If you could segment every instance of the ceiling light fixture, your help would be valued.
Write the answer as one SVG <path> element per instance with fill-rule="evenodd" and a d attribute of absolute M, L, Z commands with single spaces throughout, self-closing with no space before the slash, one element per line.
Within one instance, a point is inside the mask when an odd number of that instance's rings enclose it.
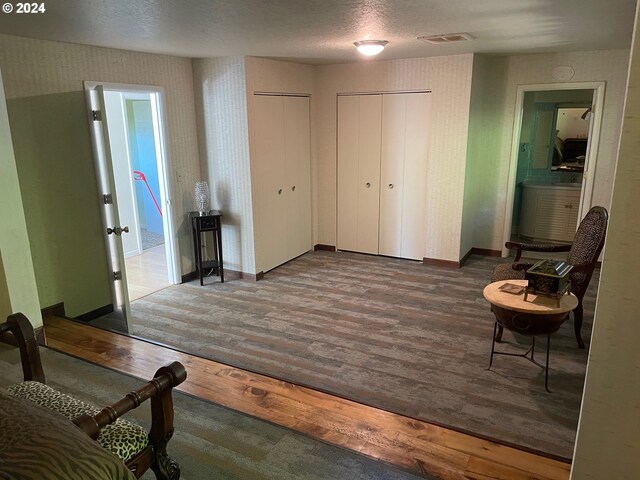
<path fill-rule="evenodd" d="M 385 47 L 389 42 L 385 40 L 362 40 L 362 41 L 353 42 L 358 51 L 364 55 L 371 56 L 376 55 L 383 51 Z"/>

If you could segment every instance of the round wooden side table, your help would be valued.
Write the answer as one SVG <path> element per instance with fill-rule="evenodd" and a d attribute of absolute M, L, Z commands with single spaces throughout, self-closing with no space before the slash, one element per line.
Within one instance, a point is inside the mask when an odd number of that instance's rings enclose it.
<path fill-rule="evenodd" d="M 545 388 L 548 392 L 548 377 L 550 336 L 559 329 L 562 324 L 568 317 L 569 313 L 577 307 L 578 299 L 572 294 L 562 296 L 558 305 L 557 299 L 543 296 L 529 294 L 525 302 L 524 293 L 514 294 L 499 289 L 506 283 L 527 287 L 527 280 L 503 280 L 487 285 L 483 291 L 484 298 L 491 304 L 491 309 L 496 318 L 493 335 L 489 368 L 491 368 L 494 355 L 506 355 L 523 357 L 540 366 L 534 359 L 535 343 L 535 335 L 547 335 L 547 344 L 545 370 Z M 524 354 L 520 354 L 495 351 L 496 333 L 498 325 L 515 332 L 532 337 L 532 345 Z"/>

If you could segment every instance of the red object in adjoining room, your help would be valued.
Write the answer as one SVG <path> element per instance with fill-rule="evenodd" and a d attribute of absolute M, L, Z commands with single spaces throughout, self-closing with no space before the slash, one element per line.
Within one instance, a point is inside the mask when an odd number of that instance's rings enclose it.
<path fill-rule="evenodd" d="M 134 176 L 134 180 L 139 181 L 143 181 L 147 187 L 151 196 L 152 200 L 153 200 L 158 211 L 161 217 L 163 216 L 162 211 L 146 179 L 146 177 L 143 172 L 137 171 L 133 171 Z"/>

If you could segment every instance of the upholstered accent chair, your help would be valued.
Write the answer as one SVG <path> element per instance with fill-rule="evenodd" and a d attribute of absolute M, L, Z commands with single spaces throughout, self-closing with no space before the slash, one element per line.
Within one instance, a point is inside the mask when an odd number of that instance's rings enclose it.
<path fill-rule="evenodd" d="M 568 252 L 566 262 L 574 266 L 570 274 L 571 291 L 578 299 L 578 306 L 573 310 L 575 335 L 579 348 L 585 347 L 581 334 L 583 319 L 583 308 L 582 301 L 594 271 L 599 256 L 604 245 L 608 219 L 608 213 L 605 208 L 598 206 L 591 208 L 579 225 L 572 244 L 555 245 L 549 244 L 528 244 L 516 242 L 507 242 L 505 247 L 516 250 L 515 258 L 512 263 L 498 265 L 494 270 L 490 281 L 524 279 L 526 270 L 531 267 L 532 263 L 520 263 L 521 256 L 523 251 L 546 252 Z M 500 342 L 504 328 L 500 326 L 495 340 Z"/>
<path fill-rule="evenodd" d="M 166 450 L 167 444 L 173 433 L 173 416 L 172 389 L 186 379 L 186 371 L 179 361 L 158 369 L 153 379 L 140 388 L 128 394 L 116 403 L 102 409 L 60 392 L 46 385 L 38 346 L 32 325 L 23 314 L 17 313 L 9 316 L 6 323 L 0 325 L 0 334 L 11 331 L 20 350 L 24 381 L 6 388 L 5 393 L 60 414 L 78 427 L 93 439 L 105 450 L 111 453 L 121 460 L 136 478 L 140 478 L 148 468 L 152 468 L 158 480 L 179 480 L 180 470 L 178 464 L 169 457 Z M 150 399 L 152 422 L 149 431 L 134 423 L 118 418 Z"/>

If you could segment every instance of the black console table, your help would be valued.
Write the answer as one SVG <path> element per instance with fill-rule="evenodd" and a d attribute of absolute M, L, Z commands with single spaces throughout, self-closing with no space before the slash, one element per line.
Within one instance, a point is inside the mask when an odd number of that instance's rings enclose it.
<path fill-rule="evenodd" d="M 191 218 L 195 257 L 195 263 L 201 286 L 203 284 L 203 277 L 208 276 L 212 273 L 219 275 L 221 283 L 224 283 L 223 254 L 222 249 L 221 212 L 216 210 L 211 210 L 205 215 L 200 215 L 199 212 L 190 212 L 189 216 Z M 211 232 L 213 236 L 214 246 L 214 259 L 203 260 L 202 249 L 202 235 L 207 232 Z M 205 274 L 206 270 L 210 273 Z"/>

